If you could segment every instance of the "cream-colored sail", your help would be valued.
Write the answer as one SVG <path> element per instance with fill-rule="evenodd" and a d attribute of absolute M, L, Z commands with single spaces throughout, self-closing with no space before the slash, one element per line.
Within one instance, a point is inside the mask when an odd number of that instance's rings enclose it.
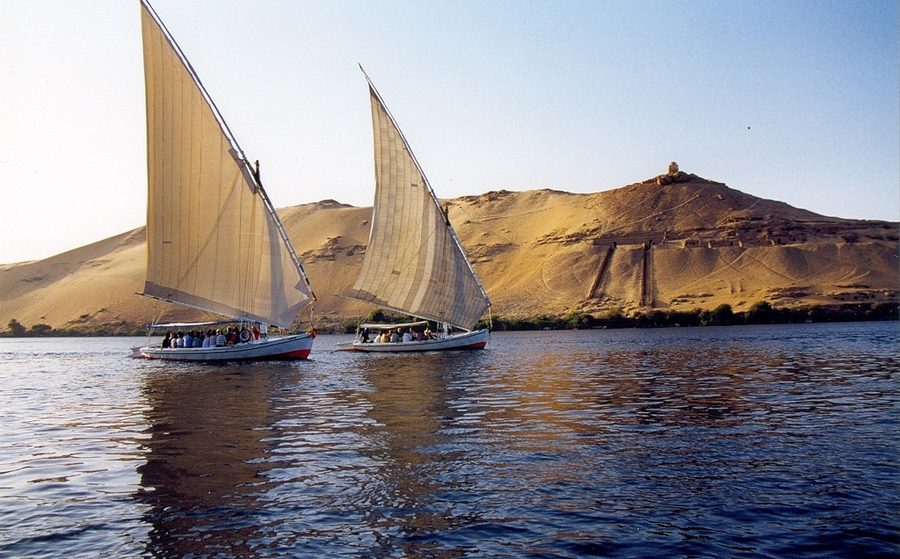
<path fill-rule="evenodd" d="M 148 263 L 144 294 L 236 318 L 250 319 L 288 327 L 312 296 L 307 280 L 274 210 L 240 149 L 173 40 L 149 8 L 142 1 L 142 25 L 147 109 L 148 175 L 149 190 L 147 220 Z"/>
<path fill-rule="evenodd" d="M 374 134 L 376 190 L 370 234 L 363 265 L 351 293 L 353 298 L 421 318 L 446 323 L 467 330 L 472 329 L 490 304 L 489 300 L 470 265 L 446 216 L 404 138 L 373 85 L 369 81 Z"/>

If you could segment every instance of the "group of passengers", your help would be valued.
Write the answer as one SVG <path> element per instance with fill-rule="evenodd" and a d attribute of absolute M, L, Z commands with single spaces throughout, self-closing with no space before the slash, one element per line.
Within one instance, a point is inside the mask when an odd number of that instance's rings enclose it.
<path fill-rule="evenodd" d="M 408 328 L 404 330 L 400 328 L 395 329 L 383 330 L 372 339 L 370 339 L 368 329 L 363 329 L 360 335 L 360 341 L 363 343 L 407 343 L 415 341 L 424 341 L 437 338 L 427 325 L 423 331 L 419 331 Z"/>
<path fill-rule="evenodd" d="M 245 328 L 239 329 L 234 326 L 221 329 L 193 330 L 185 332 L 180 331 L 166 333 L 161 345 L 162 348 L 209 348 L 230 346 L 259 339 L 260 335 L 259 327 L 255 323 L 250 331 Z"/>

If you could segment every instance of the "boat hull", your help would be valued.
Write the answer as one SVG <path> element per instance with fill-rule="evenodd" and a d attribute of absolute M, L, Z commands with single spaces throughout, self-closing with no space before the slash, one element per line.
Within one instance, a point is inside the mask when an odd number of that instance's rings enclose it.
<path fill-rule="evenodd" d="M 440 339 L 408 342 L 388 343 L 370 343 L 354 342 L 345 350 L 361 352 L 390 352 L 395 353 L 410 352 L 468 350 L 485 349 L 489 336 L 489 330 L 484 329 L 450 336 Z"/>
<path fill-rule="evenodd" d="M 309 334 L 300 334 L 262 340 L 258 340 L 229 346 L 208 348 L 175 348 L 143 347 L 134 349 L 134 356 L 139 358 L 184 361 L 212 362 L 217 361 L 258 360 L 286 360 L 307 359 L 312 347 L 313 337 Z"/>

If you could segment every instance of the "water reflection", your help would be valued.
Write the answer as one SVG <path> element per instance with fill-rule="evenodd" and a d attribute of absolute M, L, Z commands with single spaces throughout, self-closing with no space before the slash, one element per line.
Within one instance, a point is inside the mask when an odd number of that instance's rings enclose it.
<path fill-rule="evenodd" d="M 454 495 L 463 490 L 464 479 L 458 479 L 455 474 L 466 457 L 457 445 L 452 430 L 447 429 L 461 414 L 450 405 L 459 395 L 449 385 L 453 377 L 472 366 L 472 354 L 429 354 L 416 356 L 368 356 L 359 364 L 365 372 L 363 376 L 371 388 L 364 394 L 369 406 L 366 415 L 373 421 L 360 430 L 370 443 L 362 452 L 376 464 L 360 503 L 366 523 L 378 539 L 379 546 L 386 550 L 399 548 L 408 557 L 433 556 L 435 544 L 429 541 L 429 536 L 475 521 L 477 511 L 461 512 L 452 507 Z"/>
<path fill-rule="evenodd" d="M 845 542 L 885 541 L 897 523 L 887 494 L 896 496 L 898 367 L 894 334 L 875 342 L 840 331 L 829 341 L 813 335 L 789 340 L 773 329 L 692 331 L 523 333 L 496 338 L 485 352 L 405 356 L 323 353 L 310 362 L 199 370 L 169 366 L 148 372 L 142 390 L 149 436 L 138 498 L 149 507 L 145 520 L 152 526 L 146 554 L 157 556 L 299 556 L 402 557 L 642 555 L 687 556 L 791 555 L 825 537 L 832 549 L 850 549 Z"/>
<path fill-rule="evenodd" d="M 276 411 L 270 454 L 281 465 L 266 472 L 267 479 L 276 484 L 263 497 L 271 524 L 260 543 L 301 556 L 363 556 L 448 557 L 460 554 L 442 540 L 458 526 L 475 522 L 477 505 L 466 506 L 466 468 L 478 470 L 477 459 L 460 448 L 457 435 L 449 427 L 460 414 L 451 405 L 460 391 L 451 387 L 457 378 L 464 378 L 481 363 L 478 356 L 432 354 L 412 356 L 369 355 L 352 357 L 345 354 L 322 357 L 317 372 L 306 375 L 301 386 L 273 401 Z"/>
<path fill-rule="evenodd" d="M 277 386 L 268 365 L 221 366 L 217 367 L 167 364 L 145 375 L 142 392 L 146 405 L 145 418 L 149 425 L 145 464 L 138 468 L 141 486 L 137 499 L 149 505 L 145 518 L 151 526 L 147 551 L 150 556 L 223 555 L 249 557 L 254 555 L 252 541 L 258 528 L 253 514 L 261 505 L 258 495 L 273 486 L 262 473 L 271 466 L 264 461 L 270 449 L 267 439 L 271 422 L 270 397 Z"/>

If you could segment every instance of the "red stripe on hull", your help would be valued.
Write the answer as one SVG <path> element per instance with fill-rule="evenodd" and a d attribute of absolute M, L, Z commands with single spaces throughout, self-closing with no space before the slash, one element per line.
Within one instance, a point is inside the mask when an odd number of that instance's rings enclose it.
<path fill-rule="evenodd" d="M 276 355 L 271 357 L 271 359 L 280 360 L 285 360 L 306 359 L 311 352 L 311 348 L 309 349 L 299 350 L 282 354 Z"/>

